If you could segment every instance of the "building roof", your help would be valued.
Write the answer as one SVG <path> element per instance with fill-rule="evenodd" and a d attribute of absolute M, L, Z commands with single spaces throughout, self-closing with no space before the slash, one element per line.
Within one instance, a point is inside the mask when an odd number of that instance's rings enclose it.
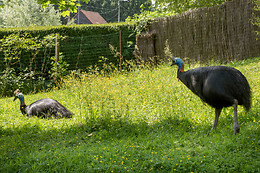
<path fill-rule="evenodd" d="M 107 23 L 103 17 L 97 12 L 88 11 L 82 10 L 80 10 L 81 14 L 82 12 L 86 18 L 88 18 L 89 21 L 93 24 L 103 24 Z"/>

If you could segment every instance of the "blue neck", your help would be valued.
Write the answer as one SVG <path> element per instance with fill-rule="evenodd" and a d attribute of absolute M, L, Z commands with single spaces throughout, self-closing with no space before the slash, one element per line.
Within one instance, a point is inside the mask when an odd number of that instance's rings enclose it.
<path fill-rule="evenodd" d="M 184 65 L 182 59 L 178 58 L 174 58 L 174 61 L 175 63 L 178 67 L 178 72 L 184 72 Z"/>
<path fill-rule="evenodd" d="M 23 98 L 19 98 L 21 105 L 20 103 L 21 108 L 23 106 L 24 98 L 22 97 Z"/>
<path fill-rule="evenodd" d="M 180 72 L 181 68 L 182 65 L 179 63 L 178 64 L 178 72 Z"/>
<path fill-rule="evenodd" d="M 20 101 L 20 107 L 25 106 L 24 99 L 24 97 L 22 93 L 20 93 L 19 92 L 18 97 Z"/>

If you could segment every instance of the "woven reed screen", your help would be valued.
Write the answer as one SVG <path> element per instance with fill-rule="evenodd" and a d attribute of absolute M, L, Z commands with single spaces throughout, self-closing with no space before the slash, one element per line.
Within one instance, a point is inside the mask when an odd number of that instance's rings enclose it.
<path fill-rule="evenodd" d="M 215 7 L 202 8 L 190 11 L 170 17 L 161 18 L 152 22 L 149 26 L 148 30 L 140 34 L 137 38 L 136 55 L 145 61 L 152 60 L 155 62 L 168 58 L 165 54 L 165 48 L 167 45 L 171 53 L 175 56 L 186 58 L 195 61 L 206 62 L 213 59 L 218 60 L 222 62 L 236 59 L 237 60 L 245 59 L 246 58 L 260 56 L 260 39 L 256 40 L 255 30 L 259 30 L 259 28 L 251 24 L 251 21 L 253 9 L 253 5 L 250 0 L 234 0 Z"/>

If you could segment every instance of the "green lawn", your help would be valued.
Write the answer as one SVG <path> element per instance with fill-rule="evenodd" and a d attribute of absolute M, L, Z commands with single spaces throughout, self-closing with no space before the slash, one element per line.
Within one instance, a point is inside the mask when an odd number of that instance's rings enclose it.
<path fill-rule="evenodd" d="M 177 67 L 171 67 L 167 64 L 152 68 L 145 68 L 121 74 L 115 73 L 108 76 L 82 74 L 81 80 L 70 76 L 66 81 L 66 85 L 61 89 L 55 89 L 50 92 L 31 95 L 25 95 L 25 103 L 29 104 L 42 98 L 51 98 L 57 100 L 74 113 L 73 119 L 42 119 L 34 117 L 30 118 L 23 116 L 19 109 L 19 101 L 13 102 L 13 98 L 0 98 L 0 172 L 168 172 L 260 172 L 260 131 L 259 127 L 260 119 L 260 58 L 226 64 L 240 70 L 247 78 L 250 84 L 253 95 L 251 111 L 247 112 L 239 105 L 238 112 L 238 118 L 241 132 L 237 135 L 233 134 L 233 107 L 224 109 L 220 117 L 217 131 L 211 131 L 214 119 L 214 109 L 206 105 L 176 78 Z M 195 68 L 198 64 L 189 68 Z"/>

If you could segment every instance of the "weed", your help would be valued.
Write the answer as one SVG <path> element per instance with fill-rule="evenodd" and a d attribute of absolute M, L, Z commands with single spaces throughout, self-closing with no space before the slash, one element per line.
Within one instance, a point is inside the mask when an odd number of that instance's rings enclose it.
<path fill-rule="evenodd" d="M 176 70 L 167 64 L 157 66 L 152 69 L 147 68 L 121 73 L 116 72 L 112 75 L 90 74 L 76 72 L 63 80 L 65 84 L 59 89 L 27 96 L 25 98 L 28 104 L 42 98 L 51 98 L 57 100 L 74 113 L 74 117 L 70 119 L 40 119 L 35 117 L 29 118 L 22 115 L 19 110 L 19 105 L 10 98 L 4 98 L 0 99 L 1 104 L 0 109 L 0 172 L 256 172 L 260 172 L 259 145 L 259 132 L 260 92 L 259 88 L 260 82 L 260 58 L 242 62 L 227 64 L 240 70 L 247 78 L 252 89 L 253 97 L 252 109 L 247 112 L 240 106 L 238 114 L 241 131 L 239 135 L 233 135 L 233 125 L 232 108 L 223 109 L 216 132 L 211 130 L 214 119 L 214 110 L 210 107 L 205 105 L 180 82 L 176 79 Z M 194 68 L 197 64 L 190 67 Z"/>

